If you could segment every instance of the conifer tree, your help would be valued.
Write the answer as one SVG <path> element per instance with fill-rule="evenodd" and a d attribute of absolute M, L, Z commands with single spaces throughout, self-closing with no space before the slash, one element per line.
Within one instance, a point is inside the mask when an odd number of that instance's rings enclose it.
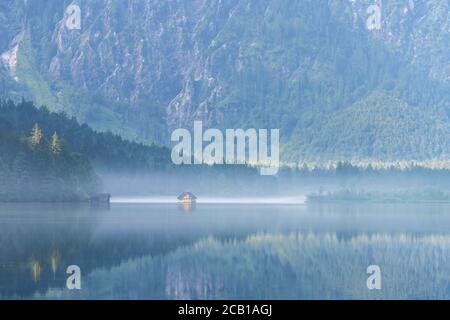
<path fill-rule="evenodd" d="M 42 130 L 41 129 L 37 123 L 33 126 L 31 137 L 30 140 L 31 140 L 31 144 L 33 147 L 37 146 L 41 143 L 43 136 Z"/>
<path fill-rule="evenodd" d="M 52 137 L 51 146 L 51 150 L 53 154 L 58 155 L 60 154 L 62 149 L 61 146 L 61 142 L 56 132 L 55 131 Z"/>

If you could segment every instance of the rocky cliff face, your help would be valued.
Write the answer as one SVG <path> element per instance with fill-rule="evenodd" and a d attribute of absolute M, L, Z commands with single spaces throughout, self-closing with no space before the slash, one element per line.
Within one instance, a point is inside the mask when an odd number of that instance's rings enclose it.
<path fill-rule="evenodd" d="M 449 153 L 448 146 L 430 137 L 432 153 L 424 152 L 407 137 L 396 138 L 398 144 L 412 143 L 414 152 L 403 154 L 375 154 L 369 145 L 354 154 L 345 154 L 333 149 L 329 130 L 347 109 L 355 105 L 363 109 L 362 118 L 372 119 L 372 108 L 364 109 L 364 101 L 388 96 L 393 109 L 408 106 L 434 128 L 439 122 L 439 135 L 448 135 L 450 68 L 450 10 L 448 1 L 419 1 L 407 0 L 389 1 L 361 0 L 336 1 L 238 0 L 171 0 L 163 1 L 125 0 L 34 1 L 12 0 L 0 3 L 0 46 L 1 58 L 0 79 L 6 95 L 26 95 L 54 110 L 63 110 L 100 130 L 111 130 L 132 139 L 168 144 L 170 131 L 179 126 L 189 127 L 195 119 L 203 120 L 207 126 L 230 127 L 276 127 L 281 129 L 286 158 L 294 160 L 309 158 L 411 158 L 446 157 Z M 67 9 L 71 4 L 80 8 L 80 25 L 73 28 L 75 11 Z M 382 140 L 380 133 L 372 132 L 367 122 L 369 136 Z M 395 126 L 396 119 L 391 119 L 384 126 Z M 407 128 L 417 125 L 408 123 Z"/>

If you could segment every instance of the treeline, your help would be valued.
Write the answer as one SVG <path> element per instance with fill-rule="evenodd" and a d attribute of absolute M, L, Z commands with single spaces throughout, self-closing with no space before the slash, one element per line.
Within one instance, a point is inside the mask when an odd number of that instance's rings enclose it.
<path fill-rule="evenodd" d="M 366 177 L 364 178 L 375 177 L 391 176 L 400 177 L 418 177 L 443 180 L 450 182 L 450 168 L 446 162 L 437 162 L 436 164 L 424 162 L 392 162 L 388 163 L 378 162 L 354 164 L 348 161 L 339 161 L 323 165 L 318 165 L 310 163 L 302 163 L 297 166 L 284 167 L 279 170 L 279 176 L 289 177 L 312 178 L 348 178 L 353 177 L 357 178 Z"/>
<path fill-rule="evenodd" d="M 104 171 L 131 170 L 137 171 L 148 170 L 158 170 L 166 168 L 171 165 L 169 149 L 153 145 L 149 146 L 138 143 L 129 142 L 110 132 L 102 133 L 95 131 L 85 124 L 79 124 L 74 117 L 70 118 L 64 113 L 58 113 L 50 112 L 45 106 L 38 108 L 31 102 L 22 100 L 19 104 L 9 100 L 7 101 L 0 101 L 0 116 L 3 120 L 8 122 L 14 131 L 21 135 L 27 135 L 36 122 L 37 122 L 44 132 L 51 134 L 56 132 L 67 141 L 73 151 L 84 155 L 89 159 L 96 170 Z"/>
<path fill-rule="evenodd" d="M 324 166 L 315 166 L 305 163 L 298 167 L 281 169 L 276 179 L 272 184 L 273 193 L 287 193 L 301 195 L 307 195 L 310 202 L 344 200 L 349 201 L 387 201 L 391 202 L 414 201 L 450 201 L 450 169 L 442 165 L 429 166 L 413 163 L 406 164 L 402 162 L 387 164 L 377 163 L 356 165 L 349 162 L 338 162 Z"/>
<path fill-rule="evenodd" d="M 100 178 L 95 172 L 140 171 L 149 171 L 165 169 L 169 166 L 170 155 L 167 149 L 160 147 L 143 145 L 126 141 L 118 136 L 111 133 L 97 133 L 85 125 L 81 125 L 74 119 L 69 119 L 65 114 L 49 112 L 45 107 L 37 108 L 32 103 L 23 100 L 18 103 L 9 101 L 0 101 L 0 201 L 78 201 L 86 199 L 92 194 L 102 190 Z"/>
<path fill-rule="evenodd" d="M 450 192 L 437 189 L 406 190 L 385 192 L 379 191 L 365 191 L 361 190 L 343 189 L 345 190 L 330 191 L 325 193 L 321 191 L 307 195 L 307 201 L 311 203 L 336 202 L 379 202 L 383 203 L 426 202 L 443 202 L 450 203 Z"/>
<path fill-rule="evenodd" d="M 90 194 L 97 192 L 100 188 L 100 182 L 86 157 L 78 153 L 71 151 L 66 142 L 59 137 L 56 131 L 50 136 L 45 135 L 37 123 L 32 128 L 29 135 L 23 135 L 14 130 L 11 124 L 0 116 L 0 201 L 79 201 L 88 198 Z"/>
<path fill-rule="evenodd" d="M 170 150 L 164 147 L 150 146 L 127 141 L 111 133 L 99 133 L 62 114 L 49 112 L 45 107 L 37 108 L 30 102 L 0 101 L 0 201 L 65 201 L 83 199 L 93 193 L 102 190 L 99 175 L 104 183 L 104 191 L 119 195 L 175 195 L 183 191 L 191 191 L 200 195 L 236 195 L 240 196 L 259 195 L 295 195 L 316 192 L 321 188 L 326 192 L 341 189 L 372 191 L 376 190 L 389 191 L 393 189 L 435 189 L 450 190 L 450 176 L 449 163 L 437 162 L 421 163 L 417 162 L 367 163 L 356 165 L 349 162 L 340 162 L 322 166 L 306 163 L 293 167 L 281 167 L 277 176 L 260 176 L 257 169 L 239 165 L 195 166 L 174 166 L 170 159 Z"/>

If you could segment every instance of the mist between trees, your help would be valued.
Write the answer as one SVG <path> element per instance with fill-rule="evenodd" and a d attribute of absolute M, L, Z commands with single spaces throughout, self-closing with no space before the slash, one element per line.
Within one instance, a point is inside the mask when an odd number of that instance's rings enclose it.
<path fill-rule="evenodd" d="M 129 142 L 114 134 L 97 132 L 62 113 L 51 113 L 45 107 L 37 108 L 31 103 L 23 100 L 19 102 L 5 101 L 0 103 L 0 201 L 86 201 L 91 194 L 104 191 L 117 196 L 135 195 L 144 196 L 160 195 L 175 196 L 180 192 L 188 190 L 202 196 L 300 196 L 313 195 L 313 200 L 344 199 L 343 195 L 353 195 L 346 200 L 367 199 L 368 193 L 381 200 L 380 194 L 409 194 L 402 199 L 447 200 L 450 189 L 450 171 L 446 162 L 430 161 L 426 162 L 401 161 L 388 163 L 375 161 L 355 162 L 336 161 L 325 164 L 315 163 L 304 163 L 292 166 L 282 166 L 276 176 L 260 176 L 257 168 L 244 165 L 174 165 L 170 158 L 170 150 L 166 147 Z M 339 197 L 328 197 L 334 192 L 341 192 Z"/>

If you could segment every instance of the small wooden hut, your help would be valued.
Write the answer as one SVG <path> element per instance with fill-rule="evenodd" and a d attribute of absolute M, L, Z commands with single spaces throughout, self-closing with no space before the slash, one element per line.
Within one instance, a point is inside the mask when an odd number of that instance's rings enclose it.
<path fill-rule="evenodd" d="M 178 199 L 179 203 L 190 204 L 192 204 L 196 202 L 197 197 L 193 194 L 190 192 L 184 192 L 180 194 L 177 199 Z"/>

